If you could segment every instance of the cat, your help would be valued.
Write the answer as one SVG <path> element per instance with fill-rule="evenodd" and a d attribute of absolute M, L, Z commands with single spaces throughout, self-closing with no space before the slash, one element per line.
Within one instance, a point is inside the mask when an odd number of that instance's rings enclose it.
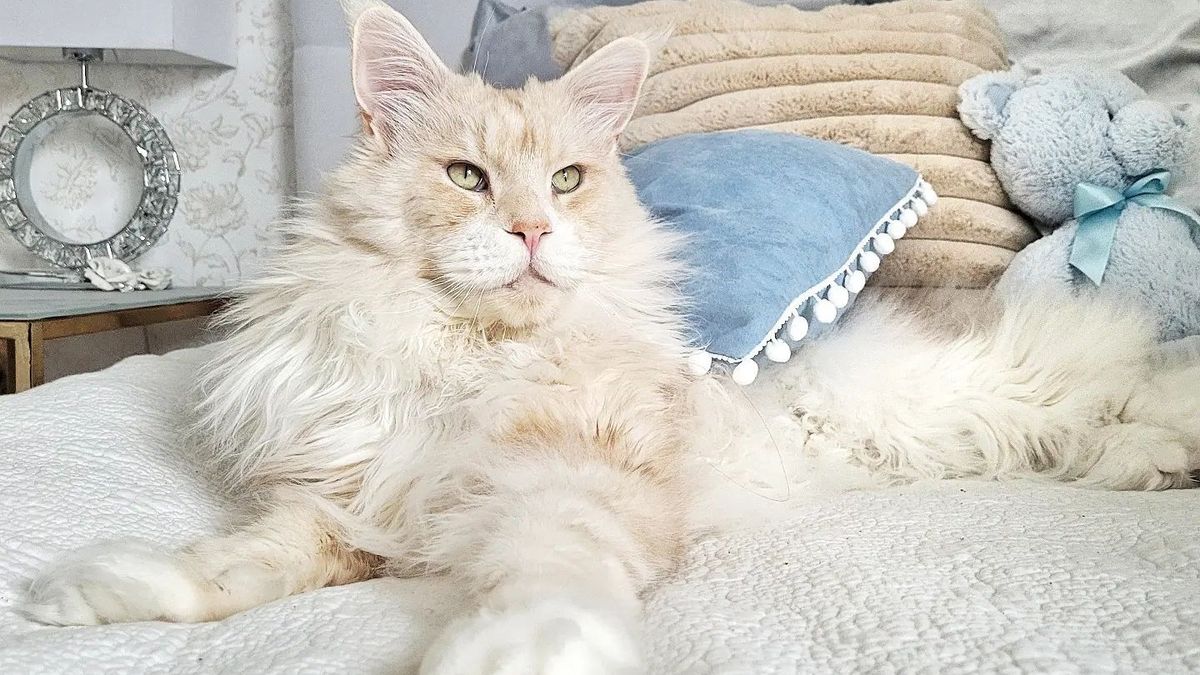
<path fill-rule="evenodd" d="M 634 111 L 654 47 L 638 37 L 614 40 L 554 82 L 531 81 L 519 90 L 493 90 L 474 75 L 452 74 L 403 16 L 373 1 L 360 8 L 353 23 L 353 77 L 363 128 L 352 156 L 331 176 L 326 195 L 289 223 L 281 252 L 223 317 L 230 330 L 201 378 L 196 439 L 226 474 L 231 490 L 257 504 L 244 527 L 173 553 L 134 543 L 103 544 L 70 554 L 33 582 L 25 612 L 37 621 L 63 625 L 148 620 L 208 622 L 299 592 L 386 575 L 449 574 L 460 580 L 475 604 L 434 639 L 421 665 L 421 673 L 642 673 L 637 624 L 643 592 L 675 568 L 697 528 L 719 525 L 713 513 L 741 523 L 737 499 L 749 512 L 781 500 L 761 499 L 720 462 L 737 456 L 802 477 L 796 462 L 832 457 L 835 473 L 858 471 L 865 481 L 1039 474 L 1119 489 L 1157 489 L 1190 485 L 1200 431 L 1174 424 L 1200 407 L 1185 370 L 1154 369 L 1149 329 L 1130 312 L 1062 296 L 1025 304 L 992 297 L 964 318 L 948 309 L 922 316 L 910 304 L 864 299 L 843 325 L 745 393 L 721 377 L 691 375 L 677 280 L 685 273 L 671 253 L 684 243 L 648 217 L 623 171 L 616 140 Z"/>

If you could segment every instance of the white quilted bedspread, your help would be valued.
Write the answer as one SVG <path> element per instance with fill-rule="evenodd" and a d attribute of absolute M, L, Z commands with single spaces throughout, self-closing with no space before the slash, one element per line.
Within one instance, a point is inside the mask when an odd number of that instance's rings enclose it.
<path fill-rule="evenodd" d="M 1056 486 L 966 482 L 828 496 L 802 503 L 787 523 L 699 543 L 677 576 L 650 594 L 644 630 L 652 673 L 965 672 L 1200 672 L 1200 490 L 1157 494 L 1101 493 Z M 12 610 L 29 579 L 52 555 L 96 539 L 136 536 L 175 546 L 215 528 L 222 508 L 200 468 L 176 443 L 181 391 L 192 377 L 201 352 L 192 350 L 161 357 L 134 357 L 105 372 L 68 378 L 0 402 L 0 673 L 406 673 L 412 671 L 426 642 L 461 600 L 442 580 L 379 580 L 292 597 L 218 623 L 195 625 L 147 623 L 86 628 L 48 628 L 29 623 Z"/>

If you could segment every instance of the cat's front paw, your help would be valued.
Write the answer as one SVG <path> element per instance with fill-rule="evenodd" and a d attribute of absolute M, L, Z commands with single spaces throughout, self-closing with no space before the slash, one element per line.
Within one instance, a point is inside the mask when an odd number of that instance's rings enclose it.
<path fill-rule="evenodd" d="M 524 607 L 501 610 L 485 609 L 452 623 L 434 643 L 426 654 L 420 670 L 420 675 L 498 675 L 502 673 L 520 673 L 524 675 L 633 675 L 643 672 L 640 652 L 627 623 L 615 614 L 611 616 L 584 607 L 570 599 L 544 600 Z"/>
<path fill-rule="evenodd" d="M 26 616 L 38 622 L 54 625 L 89 625 L 150 620 L 195 621 L 201 605 L 200 589 L 193 574 L 177 559 L 148 544 L 132 542 L 96 545 L 75 551 L 52 565 L 30 585 L 27 600 L 21 609 Z"/>

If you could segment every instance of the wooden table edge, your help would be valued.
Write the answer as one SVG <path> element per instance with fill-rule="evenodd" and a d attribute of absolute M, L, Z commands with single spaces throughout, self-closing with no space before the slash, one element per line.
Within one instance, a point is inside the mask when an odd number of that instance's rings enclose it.
<path fill-rule="evenodd" d="M 211 316 L 228 302 L 228 298 L 208 298 L 146 307 L 100 311 L 70 316 L 20 320 L 0 320 L 0 340 L 10 341 L 13 346 L 6 359 L 14 372 L 5 376 L 7 381 L 0 390 L 18 393 L 42 385 L 44 378 L 44 340 L 90 334 L 126 328 L 138 327 Z"/>
<path fill-rule="evenodd" d="M 89 334 L 133 327 L 138 327 L 209 316 L 221 308 L 228 301 L 219 297 L 137 308 L 107 310 L 62 317 L 50 317 L 39 319 L 30 319 L 24 323 L 41 324 L 44 339 L 50 339 Z"/>

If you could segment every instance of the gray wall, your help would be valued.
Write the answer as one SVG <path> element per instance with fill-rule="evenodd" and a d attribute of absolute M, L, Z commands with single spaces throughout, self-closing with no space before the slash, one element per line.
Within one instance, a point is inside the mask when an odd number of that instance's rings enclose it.
<path fill-rule="evenodd" d="M 293 62 L 293 99 L 297 186 L 301 192 L 316 192 L 320 190 L 323 172 L 339 162 L 358 126 L 350 72 L 350 52 L 348 28 L 337 0 L 293 0 L 292 17 L 295 30 L 295 48 Z M 392 6 L 404 13 L 448 65 L 456 68 L 467 45 L 477 0 L 385 0 Z"/>
<path fill-rule="evenodd" d="M 388 0 L 391 4 L 402 12 L 425 37 L 441 58 L 453 67 L 457 66 L 461 56 L 467 45 L 472 21 L 478 0 Z"/>

